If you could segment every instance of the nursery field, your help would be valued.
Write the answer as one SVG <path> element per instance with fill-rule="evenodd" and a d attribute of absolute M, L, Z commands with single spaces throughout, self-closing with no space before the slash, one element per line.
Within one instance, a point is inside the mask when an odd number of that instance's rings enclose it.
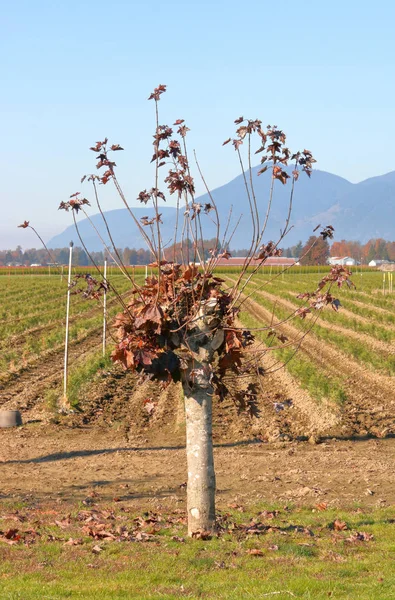
<path fill-rule="evenodd" d="M 353 275 L 355 288 L 334 290 L 342 305 L 338 312 L 327 308 L 318 315 L 310 314 L 304 319 L 298 318 L 286 319 L 305 303 L 297 295 L 315 288 L 325 269 L 319 274 L 316 268 L 294 268 L 283 274 L 265 271 L 256 276 L 245 290 L 243 309 L 240 315 L 241 324 L 258 329 L 284 321 L 278 328 L 287 338 L 287 343 L 274 345 L 266 330 L 255 331 L 256 342 L 270 348 L 261 365 L 266 373 L 261 382 L 262 393 L 259 403 L 259 414 L 248 427 L 247 436 L 251 433 L 274 439 L 331 435 L 384 437 L 395 432 L 393 413 L 395 408 L 395 295 L 384 288 L 382 272 L 360 271 Z M 61 393 L 67 282 L 57 274 L 26 275 L 0 277 L 0 402 L 3 407 L 46 413 L 56 402 Z M 70 323 L 70 369 L 69 392 L 71 402 L 82 407 L 88 401 L 91 379 L 99 378 L 103 368 L 109 370 L 108 378 L 122 376 L 130 387 L 134 385 L 134 376 L 111 369 L 108 356 L 112 344 L 111 319 L 120 308 L 115 295 L 111 291 L 107 298 L 108 317 L 107 354 L 102 358 L 103 307 L 101 302 L 84 299 L 80 294 L 71 296 Z M 109 276 L 119 295 L 128 296 L 131 282 L 117 271 Z M 218 272 L 230 286 L 235 280 L 237 273 L 224 269 Z M 147 387 L 147 397 L 151 397 L 151 383 L 137 386 L 139 393 Z M 132 275 L 139 281 L 144 277 L 142 268 Z M 229 409 L 232 422 L 234 417 L 230 402 Z"/>
<path fill-rule="evenodd" d="M 282 321 L 304 303 L 296 295 L 314 289 L 323 273 L 300 269 L 282 274 L 263 272 L 246 288 L 240 322 L 254 329 L 283 322 L 278 328 L 289 340 L 276 346 L 265 330 L 255 331 L 257 344 L 264 344 L 271 350 L 261 359 L 260 392 L 256 415 L 239 414 L 230 398 L 214 403 L 214 436 L 220 533 L 212 539 L 190 540 L 186 536 L 185 489 L 186 485 L 185 430 L 181 388 L 174 384 L 163 390 L 153 381 L 140 382 L 135 375 L 112 365 L 108 357 L 112 342 L 109 328 L 107 354 L 102 356 L 102 305 L 75 294 L 71 298 L 69 396 L 75 412 L 62 416 L 55 411 L 62 389 L 66 284 L 55 274 L 1 276 L 0 281 L 0 408 L 20 409 L 24 425 L 16 429 L 0 429 L 0 565 L 1 597 L 9 599 L 64 598 L 231 598 L 235 600 L 256 597 L 290 598 L 387 599 L 395 597 L 394 540 L 395 514 L 395 477 L 393 467 L 395 423 L 395 295 L 383 292 L 383 273 L 361 272 L 354 275 L 356 289 L 339 289 L 340 311 L 326 309 L 310 331 L 314 315 Z M 115 272 L 109 276 L 120 294 L 127 298 L 128 280 Z M 230 286 L 238 273 L 223 269 L 219 274 Z M 109 317 L 119 310 L 114 297 L 108 294 Z"/>

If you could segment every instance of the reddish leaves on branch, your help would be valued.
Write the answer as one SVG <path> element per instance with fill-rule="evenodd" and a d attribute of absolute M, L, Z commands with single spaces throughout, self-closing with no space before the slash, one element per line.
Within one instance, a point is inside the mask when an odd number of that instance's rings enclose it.
<path fill-rule="evenodd" d="M 295 313 L 303 319 L 311 312 L 311 310 L 321 310 L 327 306 L 331 306 L 333 310 L 338 311 L 341 305 L 340 301 L 333 296 L 330 290 L 332 285 L 335 284 L 340 288 L 344 283 L 349 287 L 355 287 L 350 279 L 351 273 L 348 269 L 340 265 L 334 265 L 331 269 L 328 275 L 324 276 L 318 284 L 317 289 L 311 293 L 307 292 L 296 295 L 298 299 L 304 300 L 310 305 L 307 307 L 300 307 Z M 324 292 L 322 291 L 326 286 L 330 286 L 328 290 Z"/>
<path fill-rule="evenodd" d="M 65 202 L 62 201 L 59 206 L 59 210 L 65 210 L 67 213 L 70 209 L 78 213 L 84 205 L 90 206 L 89 201 L 85 198 L 78 198 L 80 191 L 71 195 L 69 201 Z"/>
<path fill-rule="evenodd" d="M 328 238 L 333 240 L 334 230 L 333 226 L 329 225 L 322 229 L 322 230 L 320 233 L 321 237 L 325 240 Z"/>
<path fill-rule="evenodd" d="M 25 220 L 22 224 L 18 225 L 18 228 L 25 228 L 29 227 L 29 223 L 31 222 Z"/>
<path fill-rule="evenodd" d="M 159 214 L 155 216 L 151 218 L 150 218 L 147 216 L 142 217 L 140 220 L 141 224 L 144 226 L 148 226 L 152 225 L 156 222 L 162 223 L 161 216 L 161 214 Z"/>
<path fill-rule="evenodd" d="M 272 164 L 272 174 L 273 178 L 278 180 L 285 185 L 290 176 L 279 164 L 287 166 L 289 160 L 295 161 L 295 167 L 291 174 L 294 181 L 298 180 L 300 167 L 310 178 L 312 170 L 312 166 L 316 161 L 309 150 L 305 150 L 292 154 L 289 149 L 285 146 L 286 140 L 286 134 L 275 126 L 268 125 L 266 130 L 262 129 L 262 123 L 259 119 L 252 120 L 248 120 L 241 117 L 235 120 L 235 124 L 240 125 L 236 131 L 236 139 L 229 138 L 223 142 L 223 146 L 231 142 L 235 149 L 238 150 L 247 136 L 251 136 L 256 133 L 260 139 L 260 147 L 256 150 L 255 154 L 263 153 L 261 159 L 262 166 L 268 159 Z M 269 169 L 265 164 L 256 175 L 260 175 Z"/>
<path fill-rule="evenodd" d="M 159 198 L 165 201 L 166 200 L 164 195 L 161 191 L 156 188 L 151 188 L 151 189 L 148 193 L 147 190 L 145 190 L 141 191 L 138 196 L 137 199 L 138 200 L 142 203 L 147 204 L 148 201 L 154 199 Z"/>
<path fill-rule="evenodd" d="M 256 258 L 254 259 L 264 261 L 268 258 L 271 257 L 278 257 L 282 256 L 282 249 L 277 248 L 275 243 L 273 241 L 269 241 L 267 245 L 263 245 L 259 248 L 259 252 Z"/>
<path fill-rule="evenodd" d="M 183 265 L 165 260 L 166 240 L 161 240 L 161 215 L 158 211 L 158 199 L 165 200 L 165 195 L 158 188 L 154 187 L 140 191 L 137 198 L 143 204 L 153 203 L 154 216 L 145 216 L 140 219 L 141 226 L 151 228 L 146 237 L 154 257 L 151 267 L 157 269 L 157 274 L 146 278 L 144 285 L 134 284 L 130 300 L 114 320 L 117 344 L 112 354 L 113 361 L 118 361 L 127 369 L 133 369 L 145 376 L 165 382 L 185 377 L 190 386 L 210 383 L 221 398 L 230 393 L 222 378 L 228 372 L 239 374 L 246 372 L 248 367 L 243 367 L 243 355 L 248 347 L 255 342 L 251 331 L 236 328 L 235 322 L 241 306 L 237 304 L 242 286 L 223 290 L 224 280 L 213 275 L 216 259 L 229 259 L 231 255 L 227 248 L 227 239 L 220 243 L 218 237 L 211 252 L 212 259 L 198 268 L 196 263 L 199 245 L 198 235 L 193 239 L 190 247 L 196 251 L 191 263 L 188 253 L 181 249 L 180 255 Z M 202 215 L 215 211 L 214 220 L 218 215 L 213 201 L 204 204 L 196 202 L 194 180 L 190 172 L 185 138 L 189 130 L 183 119 L 177 119 L 173 125 L 177 132 L 177 138 L 170 126 L 156 124 L 151 162 L 155 163 L 157 179 L 158 168 L 170 162 L 170 168 L 164 180 L 171 195 L 176 194 L 185 207 L 183 233 L 200 229 Z M 260 155 L 261 166 L 258 175 L 270 168 L 272 178 L 285 185 L 290 178 L 294 184 L 302 170 L 310 177 L 314 159 L 309 149 L 292 154 L 286 145 L 286 134 L 276 126 L 263 127 L 260 119 L 250 120 L 241 117 L 235 120 L 236 128 L 235 139 L 228 138 L 223 145 L 231 143 L 237 152 L 247 142 L 249 150 L 251 136 L 257 136 L 259 144 L 256 154 Z M 307 303 L 295 312 L 302 318 L 329 305 L 336 311 L 341 304 L 331 295 L 330 285 L 349 283 L 348 272 L 340 266 L 322 280 L 314 292 L 299 296 Z M 104 184 L 113 179 L 119 192 L 114 170 L 117 165 L 109 159 L 109 152 L 123 150 L 119 143 L 109 146 L 106 138 L 90 148 L 97 154 L 97 169 L 103 169 L 100 175 L 90 175 L 87 180 Z M 246 388 L 237 392 L 234 399 L 238 408 L 256 414 L 257 387 L 251 383 Z M 262 242 L 260 237 L 250 254 L 262 264 L 268 257 L 280 257 L 282 252 L 272 240 L 256 249 Z M 105 288 L 90 276 L 85 276 L 86 290 L 79 290 L 87 297 L 99 297 Z M 59 206 L 63 209 L 79 211 L 88 201 L 77 192 Z M 160 84 L 148 97 L 157 103 L 167 87 Z M 285 344 L 288 338 L 273 326 L 267 334 Z M 333 228 L 328 226 L 321 231 L 319 241 L 325 245 L 333 233 Z M 290 161 L 294 162 L 292 171 L 288 166 Z M 26 221 L 20 227 L 26 227 L 30 224 Z M 330 290 L 323 291 L 327 284 Z"/>
<path fill-rule="evenodd" d="M 165 180 L 166 184 L 167 183 L 170 194 L 177 193 L 180 199 L 183 193 L 184 192 L 194 195 L 195 191 L 194 182 L 192 177 L 186 173 L 186 171 L 182 169 L 176 171 L 170 170 L 168 175 Z"/>
<path fill-rule="evenodd" d="M 159 101 L 160 99 L 161 94 L 165 92 L 166 90 L 166 85 L 161 84 L 156 88 L 155 88 L 153 92 L 150 95 L 148 99 L 150 100 L 153 99 L 156 101 Z"/>
<path fill-rule="evenodd" d="M 221 289 L 223 280 L 210 274 L 203 274 L 194 263 L 184 266 L 163 260 L 158 267 L 157 261 L 152 265 L 160 270 L 160 277 L 153 276 L 146 279 L 145 284 L 134 291 L 134 297 L 123 312 L 117 315 L 114 325 L 119 342 L 112 355 L 113 360 L 121 362 L 125 368 L 131 368 L 149 376 L 153 376 L 166 383 L 172 379 L 178 380 L 183 370 L 188 369 L 194 356 L 190 346 L 192 339 L 195 345 L 212 343 L 212 351 L 218 354 L 219 368 L 222 373 L 229 369 L 239 373 L 242 363 L 242 350 L 253 341 L 252 335 L 246 336 L 244 331 L 229 329 L 238 313 L 231 306 L 231 297 L 229 292 Z M 205 336 L 197 335 L 196 319 L 204 318 L 208 328 Z M 199 381 L 199 369 L 194 368 L 189 374 L 190 383 Z"/>

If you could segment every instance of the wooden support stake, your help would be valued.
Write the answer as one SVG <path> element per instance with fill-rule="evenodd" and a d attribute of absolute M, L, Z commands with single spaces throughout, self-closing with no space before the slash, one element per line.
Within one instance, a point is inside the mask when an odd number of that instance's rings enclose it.
<path fill-rule="evenodd" d="M 68 288 L 67 293 L 66 316 L 65 346 L 64 365 L 64 370 L 63 393 L 63 398 L 65 407 L 68 405 L 67 392 L 68 364 L 68 354 L 69 332 L 69 322 L 70 300 L 70 296 L 71 288 L 70 290 L 71 280 L 72 260 L 73 246 L 73 242 L 70 242 L 68 275 Z"/>
<path fill-rule="evenodd" d="M 103 357 L 105 356 L 106 346 L 106 323 L 107 315 L 106 304 L 107 290 L 105 287 L 104 291 L 103 302 L 103 340 L 102 347 Z M 106 280 L 107 272 L 107 259 L 105 259 L 104 262 L 104 282 L 106 286 L 107 284 L 107 278 Z"/>

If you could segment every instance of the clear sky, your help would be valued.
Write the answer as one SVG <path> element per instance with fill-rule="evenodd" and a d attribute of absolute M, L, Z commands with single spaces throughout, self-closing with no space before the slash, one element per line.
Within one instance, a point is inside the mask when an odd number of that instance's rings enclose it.
<path fill-rule="evenodd" d="M 30 220 L 47 239 L 70 225 L 70 215 L 57 211 L 58 203 L 80 189 L 80 176 L 94 170 L 94 154 L 87 148 L 107 135 L 113 143 L 121 143 L 126 152 L 117 154 L 120 178 L 133 205 L 138 192 L 153 185 L 153 172 L 150 163 L 154 125 L 154 104 L 146 98 L 159 83 L 167 84 L 168 91 L 161 102 L 161 123 L 169 123 L 183 117 L 190 128 L 189 146 L 196 149 L 210 188 L 215 188 L 240 174 L 233 148 L 221 144 L 234 130 L 233 120 L 242 114 L 284 128 L 291 148 L 309 147 L 318 160 L 317 167 L 342 176 L 353 182 L 394 170 L 395 113 L 394 40 L 395 4 L 392 0 L 316 0 L 269 2 L 264 0 L 158 1 L 51 0 L 1 0 L 0 5 L 1 95 L 1 162 L 2 166 L 0 248 L 39 245 L 29 232 L 15 227 L 25 219 Z M 121 202 L 106 188 L 104 209 L 121 208 Z"/>

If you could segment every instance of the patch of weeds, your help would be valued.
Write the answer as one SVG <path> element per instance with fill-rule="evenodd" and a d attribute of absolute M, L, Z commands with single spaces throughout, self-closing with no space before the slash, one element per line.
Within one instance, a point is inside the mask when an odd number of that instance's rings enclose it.
<path fill-rule="evenodd" d="M 74 366 L 69 373 L 67 387 L 67 397 L 71 407 L 75 410 L 79 410 L 80 406 L 80 399 L 86 386 L 90 385 L 95 376 L 104 369 L 109 369 L 112 365 L 112 363 L 109 352 L 103 357 L 100 351 L 91 356 L 82 364 Z M 45 399 L 49 408 L 56 411 L 58 402 L 62 395 L 61 388 L 58 387 L 47 390 L 45 394 Z"/>
<path fill-rule="evenodd" d="M 279 547 L 279 551 L 285 554 L 291 554 L 298 557 L 308 558 L 317 556 L 317 549 L 313 545 L 300 543 L 300 544 L 292 542 L 285 542 Z"/>
<path fill-rule="evenodd" d="M 58 408 L 58 404 L 60 397 L 60 389 L 58 388 L 50 388 L 45 391 L 44 396 L 44 400 L 46 405 L 51 412 L 56 412 L 57 408 Z"/>

